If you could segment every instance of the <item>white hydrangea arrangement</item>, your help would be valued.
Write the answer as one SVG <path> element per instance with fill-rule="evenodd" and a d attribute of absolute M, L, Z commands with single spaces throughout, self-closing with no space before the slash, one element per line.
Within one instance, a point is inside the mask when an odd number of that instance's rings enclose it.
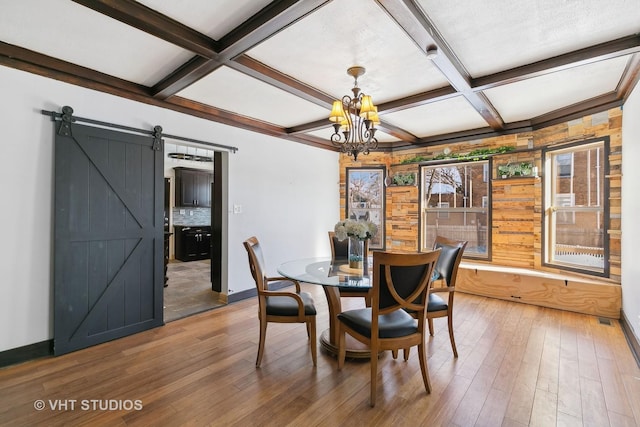
<path fill-rule="evenodd" d="M 341 241 L 349 237 L 355 237 L 361 240 L 366 240 L 375 236 L 378 230 L 377 225 L 372 222 L 367 220 L 359 221 L 348 219 L 343 221 L 339 221 L 334 228 L 336 238 Z"/>

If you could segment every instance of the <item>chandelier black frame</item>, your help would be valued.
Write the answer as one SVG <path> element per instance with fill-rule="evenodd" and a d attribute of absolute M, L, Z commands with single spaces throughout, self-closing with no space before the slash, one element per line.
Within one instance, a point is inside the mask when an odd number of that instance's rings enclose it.
<path fill-rule="evenodd" d="M 376 125 L 380 123 L 377 112 L 377 108 L 373 103 L 370 96 L 361 92 L 357 79 L 365 73 L 365 67 L 355 66 L 347 69 L 347 74 L 354 78 L 353 96 L 346 95 L 340 100 L 334 101 L 329 119 L 333 124 L 334 133 L 331 137 L 332 145 L 339 148 L 341 152 L 353 157 L 355 162 L 360 153 L 366 155 L 378 148 L 378 141 L 375 135 L 377 129 Z"/>

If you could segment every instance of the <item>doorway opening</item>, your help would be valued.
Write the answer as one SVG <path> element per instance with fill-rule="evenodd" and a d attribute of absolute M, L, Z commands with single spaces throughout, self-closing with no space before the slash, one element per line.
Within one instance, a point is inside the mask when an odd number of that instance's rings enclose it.
<path fill-rule="evenodd" d="M 220 254 L 215 248 L 220 246 L 221 235 L 213 231 L 216 227 L 216 211 L 221 205 L 220 191 L 216 191 L 215 177 L 216 153 L 210 149 L 196 146 L 165 142 L 164 172 L 165 182 L 165 258 L 164 319 L 165 323 L 225 305 L 218 288 L 220 271 L 218 271 Z"/>

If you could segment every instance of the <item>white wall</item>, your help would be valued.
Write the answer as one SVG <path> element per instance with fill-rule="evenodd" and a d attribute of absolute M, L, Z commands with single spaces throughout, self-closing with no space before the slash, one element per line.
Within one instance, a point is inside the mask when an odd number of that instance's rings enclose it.
<path fill-rule="evenodd" d="M 623 144 L 622 183 L 621 228 L 624 232 L 621 243 L 622 267 L 622 306 L 625 316 L 634 332 L 636 340 L 640 341 L 640 264 L 636 250 L 636 246 L 640 240 L 640 223 L 637 219 L 640 211 L 640 198 L 637 187 L 640 180 L 640 169 L 637 164 L 640 157 L 640 88 L 638 84 L 635 89 L 625 103 L 623 107 L 622 138 Z"/>
<path fill-rule="evenodd" d="M 53 190 L 53 125 L 49 117 L 41 114 L 41 110 L 59 111 L 64 104 L 73 107 L 77 116 L 151 130 L 154 125 L 161 125 L 166 133 L 238 147 L 239 152 L 229 155 L 229 204 L 242 205 L 242 214 L 229 213 L 228 240 L 228 289 L 230 293 L 254 287 L 248 268 L 247 257 L 241 241 L 255 234 L 263 244 L 270 274 L 275 274 L 278 263 L 294 258 L 329 254 L 327 232 L 339 218 L 339 165 L 336 153 L 234 128 L 171 111 L 82 88 L 9 68 L 0 67 L 0 79 L 3 87 L 0 106 L 3 128 L 0 175 L 2 207 L 0 211 L 3 244 L 0 256 L 0 351 L 11 349 L 51 339 L 53 329 L 52 232 Z"/>

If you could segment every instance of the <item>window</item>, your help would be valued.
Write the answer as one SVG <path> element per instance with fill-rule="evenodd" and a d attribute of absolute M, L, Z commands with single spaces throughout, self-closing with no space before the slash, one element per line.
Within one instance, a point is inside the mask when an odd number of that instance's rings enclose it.
<path fill-rule="evenodd" d="M 357 220 L 367 220 L 373 222 L 378 228 L 378 234 L 370 240 L 369 247 L 372 249 L 384 249 L 385 241 L 384 215 L 385 211 L 384 198 L 384 183 L 385 166 L 380 167 L 346 168 L 346 180 L 347 184 L 346 193 L 346 208 L 345 217 Z"/>
<path fill-rule="evenodd" d="M 564 208 L 565 207 L 571 207 L 575 206 L 575 193 L 560 193 L 555 195 L 555 206 Z M 556 213 L 556 224 L 575 224 L 575 212 L 572 211 L 562 210 Z"/>
<path fill-rule="evenodd" d="M 573 166 L 573 153 L 561 153 L 557 155 L 555 160 L 557 169 L 557 176 L 561 178 L 567 178 L 572 176 Z"/>
<path fill-rule="evenodd" d="M 437 204 L 437 208 L 446 208 L 437 212 L 437 216 L 438 218 L 449 219 L 449 213 L 448 209 L 450 206 L 449 207 L 449 202 L 438 202 Z"/>
<path fill-rule="evenodd" d="M 437 235 L 468 242 L 465 252 L 465 256 L 488 258 L 488 232 L 490 228 L 488 222 L 489 215 L 487 207 L 490 203 L 489 194 L 488 161 L 473 162 L 421 167 L 421 235 L 420 244 L 421 250 L 430 250 Z"/>
<path fill-rule="evenodd" d="M 545 237 L 545 263 L 556 267 L 581 270 L 602 275 L 608 274 L 608 263 L 605 256 L 607 252 L 607 230 L 608 206 L 606 199 L 608 192 L 608 183 L 605 177 L 607 173 L 608 139 L 603 140 L 592 140 L 557 148 L 550 148 L 544 151 L 545 177 L 544 217 Z"/>

